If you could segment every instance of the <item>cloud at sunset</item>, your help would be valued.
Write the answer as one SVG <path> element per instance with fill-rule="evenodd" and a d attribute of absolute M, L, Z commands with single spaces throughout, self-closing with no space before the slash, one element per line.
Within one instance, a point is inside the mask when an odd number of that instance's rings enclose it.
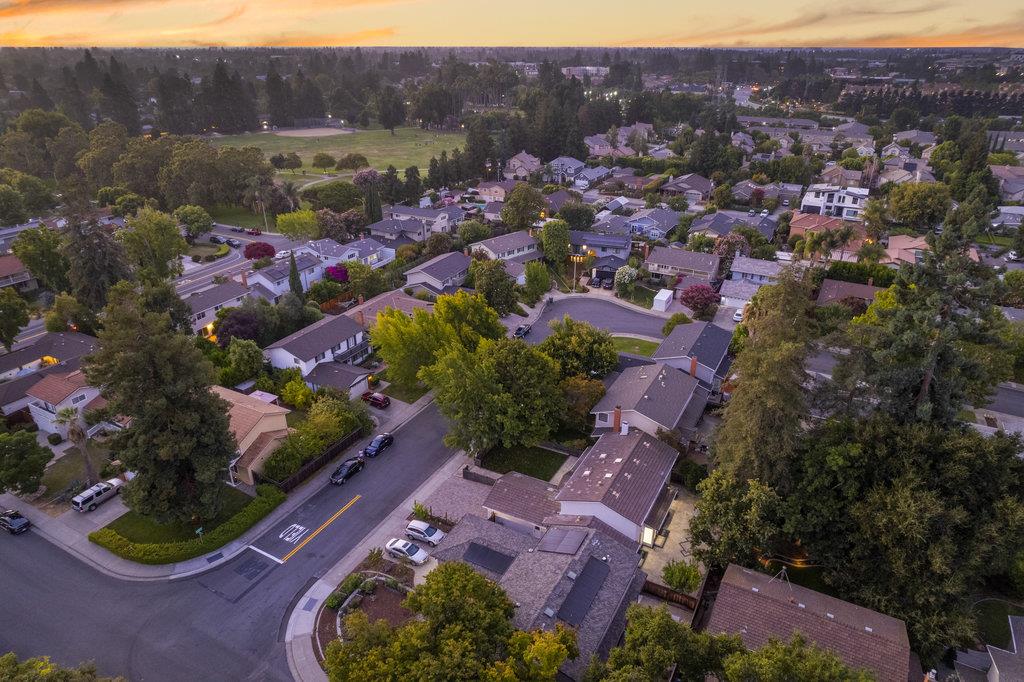
<path fill-rule="evenodd" d="M 781 0 L 771 3 L 743 0 L 715 5 L 685 0 L 669 3 L 658 0 L 635 0 L 628 8 L 635 21 L 610 21 L 624 6 L 604 0 L 522 1 L 504 8 L 498 21 L 478 2 L 467 0 L 295 0 L 284 4 L 276 0 L 243 0 L 216 5 L 200 0 L 0 0 L 0 44 L 11 46 L 52 45 L 83 46 L 181 46 L 466 45 L 550 46 L 565 45 L 670 46 L 812 46 L 817 45 L 899 47 L 942 46 L 1024 46 L 1024 14 L 1009 0 L 914 2 L 903 5 L 879 1 L 812 4 L 805 0 Z"/>

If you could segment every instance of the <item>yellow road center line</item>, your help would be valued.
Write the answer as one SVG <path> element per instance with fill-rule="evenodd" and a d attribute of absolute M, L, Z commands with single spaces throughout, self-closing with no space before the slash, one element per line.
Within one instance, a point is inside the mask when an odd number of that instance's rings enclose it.
<path fill-rule="evenodd" d="M 332 516 L 313 532 L 308 536 L 298 545 L 281 559 L 282 563 L 287 561 L 326 528 L 338 518 L 361 498 L 361 495 L 357 495 L 349 501 L 349 502 L 336 512 Z"/>

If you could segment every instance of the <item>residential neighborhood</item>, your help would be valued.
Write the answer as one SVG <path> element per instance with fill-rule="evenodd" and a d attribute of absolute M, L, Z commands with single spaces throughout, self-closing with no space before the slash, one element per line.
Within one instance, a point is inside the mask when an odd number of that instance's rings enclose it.
<path fill-rule="evenodd" d="M 371 27 L 342 35 L 333 15 L 415 16 L 438 37 L 445 32 L 415 4 L 319 9 L 324 35 L 296 33 L 287 17 L 305 8 L 275 8 L 274 32 L 240 43 L 231 31 L 258 14 L 247 2 L 219 21 L 226 38 L 199 39 L 141 8 L 174 49 L 118 32 L 113 47 L 81 47 L 68 26 L 49 48 L 33 22 L 80 10 L 23 3 L 0 17 L 11 29 L 0 64 L 0 532 L 0 680 L 540 680 L 992 682 L 1024 678 L 1024 300 L 1024 52 L 971 23 L 984 47 L 957 47 L 955 36 L 924 27 L 906 47 L 863 47 L 859 25 L 880 14 L 918 21 L 906 7 L 860 13 L 824 48 L 790 47 L 792 27 L 833 31 L 824 19 L 757 10 L 718 39 L 634 38 L 632 18 L 569 42 L 617 47 L 501 47 L 523 8 L 506 9 L 480 47 L 395 47 L 423 34 Z M 689 19 L 694 11 L 665 6 L 645 22 Z M 745 36 L 777 36 L 759 48 Z M 465 17 L 445 16 L 449 35 Z"/>

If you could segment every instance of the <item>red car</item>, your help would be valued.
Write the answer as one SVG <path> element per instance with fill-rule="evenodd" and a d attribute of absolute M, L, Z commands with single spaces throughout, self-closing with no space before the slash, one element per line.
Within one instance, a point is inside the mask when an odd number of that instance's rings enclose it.
<path fill-rule="evenodd" d="M 247 232 L 248 235 L 255 236 L 259 236 L 262 234 L 261 230 L 257 229 L 253 228 L 255 229 L 249 229 Z"/>
<path fill-rule="evenodd" d="M 361 394 L 361 399 L 369 404 L 373 407 L 381 409 L 387 408 L 391 402 L 389 397 L 380 393 L 368 391 Z"/>

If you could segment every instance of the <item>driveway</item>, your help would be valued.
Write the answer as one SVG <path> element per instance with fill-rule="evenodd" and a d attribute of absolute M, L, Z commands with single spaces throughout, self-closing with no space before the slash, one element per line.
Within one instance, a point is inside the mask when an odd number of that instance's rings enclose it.
<path fill-rule="evenodd" d="M 550 304 L 534 325 L 528 340 L 533 343 L 538 343 L 551 334 L 549 323 L 553 320 L 560 320 L 565 314 L 578 321 L 584 321 L 613 334 L 624 333 L 661 338 L 661 329 L 665 322 L 663 318 L 633 310 L 609 301 L 593 298 L 564 298 Z"/>
<path fill-rule="evenodd" d="M 0 597 L 5 621 L 18 627 L 0 627 L 0 652 L 13 651 L 21 657 L 48 655 L 65 666 L 93 659 L 102 675 L 122 675 L 131 680 L 292 680 L 285 657 L 284 628 L 291 604 L 448 459 L 453 452 L 441 442 L 448 425 L 432 404 L 396 432 L 396 444 L 348 483 L 337 487 L 326 484 L 330 466 L 317 474 L 325 486 L 236 558 L 203 575 L 178 581 L 153 583 L 124 582 L 97 572 L 34 533 L 0 537 Z"/>

